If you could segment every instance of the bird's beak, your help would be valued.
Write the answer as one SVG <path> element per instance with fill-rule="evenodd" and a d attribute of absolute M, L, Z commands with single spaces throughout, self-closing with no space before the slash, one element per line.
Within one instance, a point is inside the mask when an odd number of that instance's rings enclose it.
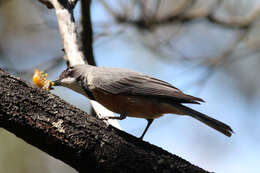
<path fill-rule="evenodd" d="M 53 86 L 61 86 L 62 85 L 61 80 L 57 80 L 53 81 Z"/>

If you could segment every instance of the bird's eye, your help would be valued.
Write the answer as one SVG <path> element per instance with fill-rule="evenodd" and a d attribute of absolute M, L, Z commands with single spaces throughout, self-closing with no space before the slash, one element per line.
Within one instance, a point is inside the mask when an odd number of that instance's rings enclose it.
<path fill-rule="evenodd" d="M 74 69 L 74 67 L 68 67 L 67 70 L 70 71 Z"/>
<path fill-rule="evenodd" d="M 66 70 L 67 75 L 70 76 L 71 76 L 72 72 L 73 74 L 74 68 L 75 67 L 68 67 Z"/>
<path fill-rule="evenodd" d="M 68 69 L 66 73 L 67 73 L 67 76 L 72 76 L 73 70 L 71 67 L 70 69 Z"/>
<path fill-rule="evenodd" d="M 62 72 L 59 78 L 59 79 L 63 79 L 69 77 L 73 77 L 73 75 L 75 72 L 74 67 L 68 67 L 67 69 Z"/>

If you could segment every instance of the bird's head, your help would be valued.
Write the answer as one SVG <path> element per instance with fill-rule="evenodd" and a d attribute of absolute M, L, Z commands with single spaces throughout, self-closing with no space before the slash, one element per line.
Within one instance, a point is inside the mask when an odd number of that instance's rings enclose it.
<path fill-rule="evenodd" d="M 69 86 L 74 85 L 75 85 L 78 76 L 75 72 L 75 68 L 73 67 L 68 67 L 67 69 L 62 72 L 58 79 L 59 80 L 52 81 L 54 82 L 54 86 L 62 86 L 70 88 L 72 88 Z"/>
<path fill-rule="evenodd" d="M 53 86 L 62 86 L 73 90 L 81 94 L 86 95 L 85 91 L 84 90 L 84 86 L 83 79 L 84 75 L 87 75 L 84 72 L 88 71 L 86 70 L 88 66 L 84 65 L 78 65 L 76 66 L 68 67 L 67 69 L 63 71 L 59 77 L 59 79 L 55 81 L 53 81 Z M 86 81 L 85 79 L 84 81 Z"/>

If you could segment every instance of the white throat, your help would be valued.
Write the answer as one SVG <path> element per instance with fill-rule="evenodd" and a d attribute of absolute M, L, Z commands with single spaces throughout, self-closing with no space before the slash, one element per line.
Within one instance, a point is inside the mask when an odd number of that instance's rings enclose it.
<path fill-rule="evenodd" d="M 81 86 L 80 86 L 76 80 L 77 79 L 72 77 L 68 77 L 61 80 L 62 87 L 63 86 L 73 90 L 74 91 L 81 94 L 85 96 L 87 96 L 85 92 Z"/>

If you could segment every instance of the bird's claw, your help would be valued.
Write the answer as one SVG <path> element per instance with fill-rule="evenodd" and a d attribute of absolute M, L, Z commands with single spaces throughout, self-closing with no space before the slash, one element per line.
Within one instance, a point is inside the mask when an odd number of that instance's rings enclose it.
<path fill-rule="evenodd" d="M 106 121 L 109 120 L 109 117 L 101 117 L 100 119 L 104 121 L 105 119 Z"/>

